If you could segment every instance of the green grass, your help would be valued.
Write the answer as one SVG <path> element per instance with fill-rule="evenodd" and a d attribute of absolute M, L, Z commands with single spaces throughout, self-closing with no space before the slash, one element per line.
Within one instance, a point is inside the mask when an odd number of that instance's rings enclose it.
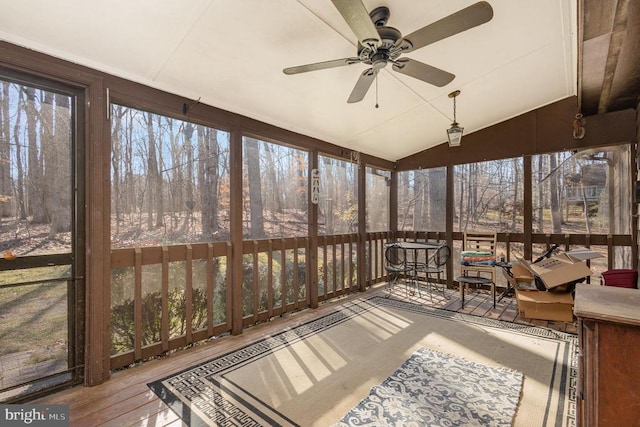
<path fill-rule="evenodd" d="M 7 287 L 0 286 L 0 343 L 0 356 L 21 352 L 30 352 L 33 363 L 51 359 L 66 359 L 68 346 L 67 297 L 67 280 Z M 64 277 L 68 277 L 68 266 L 54 267 L 0 272 L 0 284 L 23 283 L 29 281 L 36 281 Z"/>

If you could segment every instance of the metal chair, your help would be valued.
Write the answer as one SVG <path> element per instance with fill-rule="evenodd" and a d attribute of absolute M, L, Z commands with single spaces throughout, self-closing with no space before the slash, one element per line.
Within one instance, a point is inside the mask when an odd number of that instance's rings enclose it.
<path fill-rule="evenodd" d="M 449 246 L 444 245 L 439 248 L 436 251 L 429 259 L 426 265 L 418 270 L 426 274 L 426 285 L 428 286 L 431 303 L 433 301 L 432 292 L 432 288 L 441 291 L 445 299 L 450 299 L 445 292 L 446 284 L 440 281 L 442 275 L 445 271 L 446 265 L 450 258 L 451 254 L 451 250 Z"/>
<path fill-rule="evenodd" d="M 387 244 L 385 251 L 385 258 L 386 262 L 385 269 L 390 276 L 392 276 L 392 280 L 387 283 L 387 291 L 390 292 L 393 288 L 402 275 L 405 280 L 405 285 L 407 285 L 407 277 L 409 277 L 411 282 L 413 282 L 413 275 L 415 271 L 414 267 L 406 262 L 406 250 L 396 243 Z"/>

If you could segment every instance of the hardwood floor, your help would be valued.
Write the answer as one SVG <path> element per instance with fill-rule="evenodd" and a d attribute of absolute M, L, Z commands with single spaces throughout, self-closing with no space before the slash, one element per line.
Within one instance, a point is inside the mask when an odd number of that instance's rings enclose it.
<path fill-rule="evenodd" d="M 100 426 L 183 426 L 182 421 L 146 386 L 148 382 L 161 378 L 235 349 L 288 327 L 292 327 L 332 311 L 342 304 L 358 298 L 368 298 L 375 295 L 388 295 L 384 285 L 377 285 L 366 292 L 354 294 L 325 304 L 314 310 L 306 310 L 246 329 L 242 335 L 216 338 L 189 349 L 174 353 L 162 359 L 154 360 L 113 374 L 110 380 L 101 385 L 93 387 L 75 387 L 40 399 L 32 403 L 68 404 L 71 418 L 70 425 L 91 427 Z M 515 298 L 506 297 L 497 303 L 494 310 L 490 293 L 485 290 L 472 290 L 465 293 L 465 304 L 463 309 L 457 290 L 446 290 L 446 299 L 441 293 L 433 292 L 431 301 L 428 290 L 422 286 L 419 293 L 406 288 L 404 284 L 397 284 L 388 296 L 447 310 L 513 322 L 545 327 L 576 334 L 576 323 L 555 322 L 519 318 Z"/>

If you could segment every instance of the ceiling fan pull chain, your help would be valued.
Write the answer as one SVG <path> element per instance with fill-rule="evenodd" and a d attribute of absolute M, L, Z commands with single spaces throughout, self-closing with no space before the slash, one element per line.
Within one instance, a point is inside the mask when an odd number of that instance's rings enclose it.
<path fill-rule="evenodd" d="M 377 73 L 375 77 L 376 87 L 376 101 L 375 108 L 379 108 L 378 101 L 378 75 Z"/>

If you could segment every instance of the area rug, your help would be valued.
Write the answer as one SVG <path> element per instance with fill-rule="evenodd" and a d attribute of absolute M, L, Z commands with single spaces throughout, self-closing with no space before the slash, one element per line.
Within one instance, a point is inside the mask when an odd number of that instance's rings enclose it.
<path fill-rule="evenodd" d="M 379 385 L 373 387 L 368 396 L 346 414 L 340 421 L 339 427 L 356 426 L 401 426 L 439 425 L 476 426 L 511 426 L 520 398 L 524 374 L 510 369 L 492 367 L 428 349 L 420 348 L 391 375 Z"/>
<path fill-rule="evenodd" d="M 400 366 L 418 349 L 423 348 L 493 368 L 518 371 L 524 375 L 521 400 L 512 425 L 540 425 L 575 426 L 576 336 L 548 329 L 517 324 L 441 310 L 383 297 L 359 299 L 336 306 L 335 311 L 296 327 L 281 332 L 149 384 L 150 388 L 188 425 L 299 426 L 333 426 L 367 395 L 372 387 L 380 384 Z"/>

